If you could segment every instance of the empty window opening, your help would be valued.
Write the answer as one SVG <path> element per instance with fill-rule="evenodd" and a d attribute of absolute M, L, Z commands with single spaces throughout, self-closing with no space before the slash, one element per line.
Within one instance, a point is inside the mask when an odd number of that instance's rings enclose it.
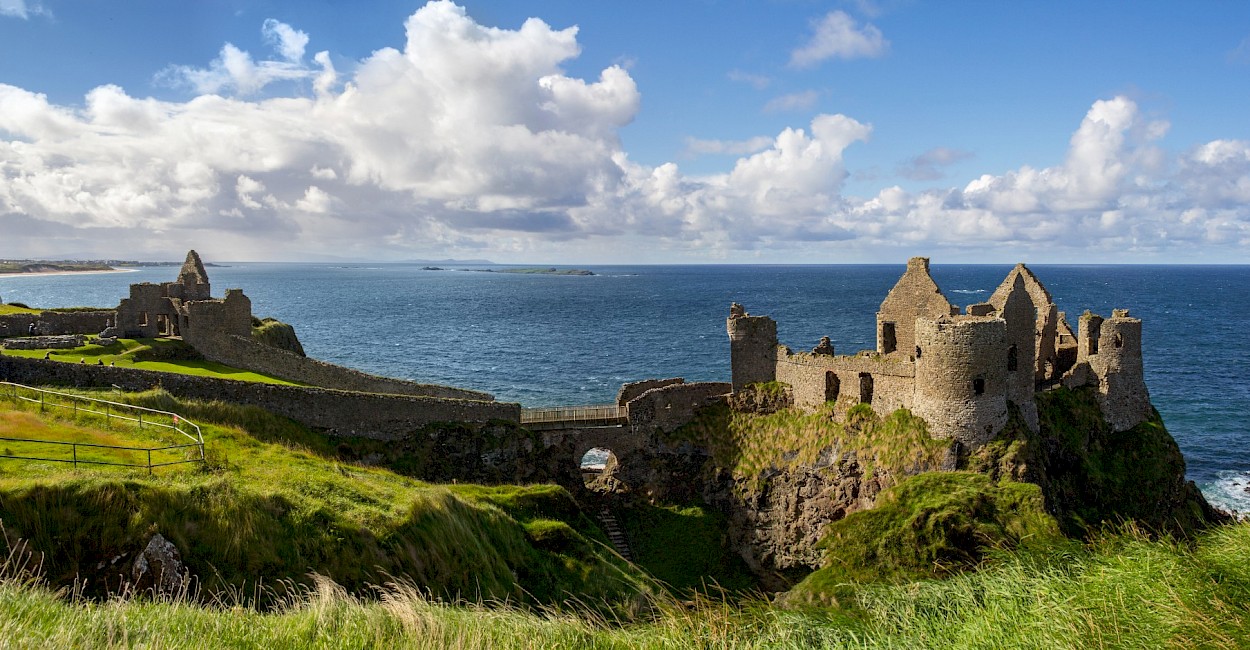
<path fill-rule="evenodd" d="M 867 373 L 859 373 L 860 385 L 860 402 L 870 404 L 872 403 L 873 395 L 873 378 L 871 374 Z"/>
<path fill-rule="evenodd" d="M 830 402 L 838 400 L 840 392 L 840 381 L 835 371 L 826 371 L 825 384 L 825 401 Z"/>
<path fill-rule="evenodd" d="M 613 492 L 617 483 L 615 476 L 618 466 L 617 458 L 610 449 L 603 447 L 596 447 L 587 451 L 579 461 L 579 469 L 585 486 L 593 490 L 604 492 Z"/>
<path fill-rule="evenodd" d="M 895 323 L 891 322 L 883 322 L 881 328 L 881 336 L 882 352 L 887 354 L 896 351 L 897 347 L 897 340 Z"/>
<path fill-rule="evenodd" d="M 977 377 L 973 379 L 973 389 L 975 395 L 983 395 L 985 391 L 985 379 L 982 377 Z"/>
<path fill-rule="evenodd" d="M 159 336 L 171 336 L 173 333 L 170 319 L 168 315 L 162 314 L 158 314 L 156 317 L 156 322 Z"/>
<path fill-rule="evenodd" d="M 1123 348 L 1123 339 L 1121 333 L 1116 333 L 1113 339 L 1113 343 L 1115 348 Z"/>
<path fill-rule="evenodd" d="M 1007 357 L 1007 369 L 1010 373 L 1018 370 L 1018 351 L 1016 345 L 1011 345 L 1008 350 Z"/>
<path fill-rule="evenodd" d="M 922 356 L 922 351 L 920 347 L 916 345 L 915 352 L 915 358 L 919 360 Z"/>
<path fill-rule="evenodd" d="M 147 326 L 149 323 L 148 316 L 148 312 L 144 311 L 145 312 L 140 312 L 139 325 L 142 326 Z"/>

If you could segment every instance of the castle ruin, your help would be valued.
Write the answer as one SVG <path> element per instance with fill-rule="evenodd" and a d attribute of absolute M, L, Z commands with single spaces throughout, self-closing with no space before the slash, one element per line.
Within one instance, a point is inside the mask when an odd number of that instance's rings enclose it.
<path fill-rule="evenodd" d="M 884 299 L 876 315 L 876 349 L 839 356 L 827 336 L 810 352 L 796 352 L 778 343 L 776 322 L 766 316 L 752 316 L 735 303 L 726 322 L 731 346 L 732 387 L 736 393 L 753 384 L 776 381 L 790 386 L 794 406 L 810 410 L 831 403 L 835 418 L 843 418 L 851 407 L 865 402 L 881 413 L 906 408 L 927 421 L 932 436 L 956 440 L 970 450 L 979 448 L 1001 432 L 1009 420 L 1009 404 L 1015 406 L 1026 425 L 1036 432 L 1039 425 L 1034 393 L 1058 385 L 1096 387 L 1104 418 L 1117 430 L 1127 430 L 1149 418 L 1152 410 L 1144 381 L 1141 351 L 1141 321 L 1116 308 L 1109 319 L 1085 312 L 1075 335 L 1044 286 L 1024 264 L 1017 264 L 985 303 L 969 305 L 963 313 L 946 299 L 930 275 L 928 258 L 910 258 L 906 271 Z"/>

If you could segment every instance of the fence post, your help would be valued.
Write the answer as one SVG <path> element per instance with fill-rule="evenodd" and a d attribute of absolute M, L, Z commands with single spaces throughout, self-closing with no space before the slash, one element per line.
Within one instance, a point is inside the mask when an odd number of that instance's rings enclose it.
<path fill-rule="evenodd" d="M 151 476 L 152 472 L 151 449 L 147 449 L 147 463 L 149 471 L 149 476 Z"/>
<path fill-rule="evenodd" d="M 76 471 L 77 464 L 76 449 L 76 444 L 74 444 L 73 446 L 72 444 L 73 462 L 73 467 Z"/>
<path fill-rule="evenodd" d="M 142 412 L 141 410 L 138 414 L 138 425 L 141 430 L 143 427 L 143 421 Z"/>

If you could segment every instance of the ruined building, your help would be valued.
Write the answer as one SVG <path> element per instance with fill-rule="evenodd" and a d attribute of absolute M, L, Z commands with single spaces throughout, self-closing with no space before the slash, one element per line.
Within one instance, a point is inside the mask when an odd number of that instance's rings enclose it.
<path fill-rule="evenodd" d="M 1009 404 L 1014 404 L 1029 427 L 1038 430 L 1035 391 L 1059 385 L 1096 387 L 1105 419 L 1117 430 L 1126 430 L 1150 417 L 1152 409 L 1144 382 L 1141 352 L 1141 321 L 1118 309 L 1107 319 L 1087 312 L 1081 316 L 1075 336 L 1040 280 L 1022 263 L 1016 266 L 986 302 L 968 306 L 964 314 L 946 299 L 930 275 L 928 258 L 910 258 L 906 271 L 884 299 L 876 316 L 877 349 L 839 356 L 826 336 L 812 352 L 796 352 L 778 343 L 776 322 L 766 316 L 751 316 L 735 303 L 726 324 L 731 344 L 732 385 L 735 392 L 753 383 L 778 381 L 790 386 L 795 407 L 813 409 L 831 402 L 835 417 L 842 418 L 853 405 L 866 402 L 881 414 L 905 407 L 925 419 L 933 436 L 956 439 L 968 449 L 976 449 L 996 436 L 1008 422 Z"/>
<path fill-rule="evenodd" d="M 240 289 L 229 289 L 223 299 L 212 298 L 208 277 L 199 255 L 192 249 L 187 255 L 176 281 L 157 284 L 143 283 L 130 285 L 130 297 L 122 299 L 116 310 L 117 317 L 114 325 L 101 335 L 131 338 L 179 337 L 194 346 L 210 337 L 233 335 L 247 337 L 251 335 L 251 302 Z"/>

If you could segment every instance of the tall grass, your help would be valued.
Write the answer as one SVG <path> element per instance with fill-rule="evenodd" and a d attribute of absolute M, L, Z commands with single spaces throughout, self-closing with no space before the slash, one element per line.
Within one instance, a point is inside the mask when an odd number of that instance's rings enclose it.
<path fill-rule="evenodd" d="M 265 613 L 225 601 L 211 606 L 133 598 L 99 602 L 79 601 L 3 571 L 0 581 L 0 638 L 11 647 L 538 648 L 1239 648 L 1250 646 L 1250 525 L 1240 524 L 1206 532 L 1193 547 L 1149 539 L 1132 531 L 1104 537 L 1085 549 L 1003 556 L 994 568 L 945 580 L 858 588 L 852 602 L 837 610 L 781 610 L 760 601 L 733 605 L 701 598 L 686 606 L 657 598 L 651 619 L 633 624 L 574 609 L 537 611 L 441 602 L 409 584 L 393 583 L 378 588 L 374 598 L 355 597 L 322 576 L 288 595 L 276 611 Z"/>

